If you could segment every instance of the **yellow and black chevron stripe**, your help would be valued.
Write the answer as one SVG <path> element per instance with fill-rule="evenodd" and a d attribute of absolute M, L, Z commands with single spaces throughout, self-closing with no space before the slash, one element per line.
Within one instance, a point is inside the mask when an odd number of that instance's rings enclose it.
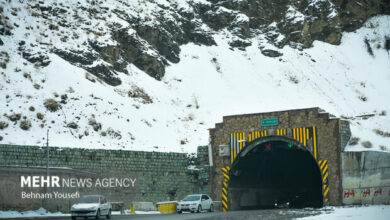
<path fill-rule="evenodd" d="M 264 131 L 255 131 L 249 132 L 248 138 L 249 142 L 253 141 L 259 138 L 267 136 L 267 130 L 262 130 Z"/>
<path fill-rule="evenodd" d="M 319 160 L 318 163 L 319 164 L 322 176 L 323 187 L 323 191 L 324 203 L 327 204 L 329 200 L 328 195 L 329 191 L 328 176 L 328 165 L 327 160 Z"/>
<path fill-rule="evenodd" d="M 247 141 L 245 132 L 234 132 L 236 133 L 231 133 L 230 140 L 230 147 L 231 163 L 232 165 L 234 161 L 237 156 L 240 152 L 240 151 L 246 147 L 246 141 Z M 264 131 L 255 131 L 249 132 L 248 137 L 248 141 L 250 142 L 256 139 L 267 136 L 267 130 L 262 130 Z"/>
<path fill-rule="evenodd" d="M 314 125 L 313 127 L 309 127 L 293 128 L 292 131 L 293 135 L 293 139 L 295 139 L 306 147 L 309 143 L 310 141 L 312 142 L 313 150 L 313 155 L 317 161 L 318 156 L 317 145 L 316 127 Z"/>
<path fill-rule="evenodd" d="M 313 142 L 313 150 L 314 157 L 317 161 L 318 156 L 317 147 L 317 139 L 316 132 L 316 128 L 314 125 L 312 128 L 312 133 L 311 131 L 312 137 L 311 135 Z"/>
<path fill-rule="evenodd" d="M 224 167 L 226 168 L 222 168 L 223 181 L 222 182 L 222 211 L 225 212 L 228 210 L 228 182 L 230 179 L 229 175 L 230 167 L 228 166 Z"/>
<path fill-rule="evenodd" d="M 310 138 L 310 133 L 309 128 L 303 127 L 299 128 L 293 128 L 293 139 L 294 139 L 301 143 L 305 146 L 307 145 L 307 142 Z"/>
<path fill-rule="evenodd" d="M 277 129 L 277 136 L 286 136 L 287 132 L 287 129 Z"/>
<path fill-rule="evenodd" d="M 231 133 L 230 145 L 231 157 L 231 162 L 232 164 L 234 160 L 242 149 L 246 146 L 246 143 L 245 132 L 237 132 L 235 133 Z"/>

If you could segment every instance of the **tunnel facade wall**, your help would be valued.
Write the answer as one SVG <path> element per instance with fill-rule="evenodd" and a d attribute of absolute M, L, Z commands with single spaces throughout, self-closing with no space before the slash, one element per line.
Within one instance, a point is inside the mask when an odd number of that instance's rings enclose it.
<path fill-rule="evenodd" d="M 390 204 L 390 153 L 368 151 L 363 152 L 346 152 L 342 153 L 343 183 L 343 204 L 350 205 L 373 204 Z"/>
<path fill-rule="evenodd" d="M 299 128 L 311 128 L 315 127 L 316 133 L 316 159 L 319 163 L 322 161 L 327 161 L 328 169 L 327 182 L 328 188 L 327 197 L 328 199 L 327 204 L 334 205 L 341 205 L 343 201 L 341 174 L 341 151 L 347 143 L 350 136 L 349 123 L 334 117 L 318 108 L 302 109 L 273 112 L 227 116 L 223 117 L 223 122 L 215 125 L 215 128 L 210 129 L 210 137 L 212 148 L 214 166 L 212 167 L 210 175 L 210 186 L 213 198 L 220 200 L 224 200 L 221 191 L 224 179 L 223 169 L 231 165 L 231 156 L 220 156 L 219 146 L 224 145 L 230 145 L 231 134 L 238 132 L 242 133 L 244 142 L 249 140 L 249 134 L 255 131 L 267 131 L 267 135 L 282 135 L 293 138 L 294 129 Z M 277 125 L 262 125 L 262 120 L 267 119 L 274 119 L 277 118 Z M 312 147 L 310 151 L 314 154 Z M 280 130 L 285 131 L 279 133 Z"/>

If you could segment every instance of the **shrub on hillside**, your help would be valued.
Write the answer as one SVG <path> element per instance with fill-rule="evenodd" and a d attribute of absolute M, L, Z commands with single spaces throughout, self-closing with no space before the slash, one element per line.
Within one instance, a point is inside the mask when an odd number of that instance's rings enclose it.
<path fill-rule="evenodd" d="M 361 138 L 356 137 L 352 137 L 349 142 L 349 145 L 352 146 L 357 145 L 359 143 L 360 139 Z"/>
<path fill-rule="evenodd" d="M 74 129 L 77 129 L 78 127 L 77 123 L 73 122 L 71 122 L 67 124 L 67 127 Z"/>
<path fill-rule="evenodd" d="M 0 129 L 2 130 L 8 127 L 8 123 L 3 121 L 0 121 Z"/>
<path fill-rule="evenodd" d="M 94 131 L 98 131 L 100 130 L 102 126 L 100 122 L 99 124 L 96 120 L 97 119 L 91 118 L 89 120 L 89 125 L 90 125 L 92 126 Z"/>
<path fill-rule="evenodd" d="M 374 129 L 374 132 L 378 135 L 382 136 L 383 137 L 390 137 L 390 133 L 388 132 L 383 131 L 379 129 Z"/>
<path fill-rule="evenodd" d="M 61 94 L 61 99 L 60 103 L 62 104 L 66 104 L 68 99 L 68 98 L 67 94 L 63 94 L 62 96 Z"/>
<path fill-rule="evenodd" d="M 1 51 L 0 54 L 0 67 L 4 69 L 6 69 L 10 58 L 7 52 L 3 51 Z"/>
<path fill-rule="evenodd" d="M 133 86 L 131 90 L 128 92 L 128 96 L 132 98 L 139 98 L 143 104 L 148 104 L 153 103 L 153 101 L 152 99 L 143 89 L 136 86 Z"/>
<path fill-rule="evenodd" d="M 390 51 L 390 37 L 386 36 L 385 40 L 385 44 L 384 48 L 388 51 Z"/>
<path fill-rule="evenodd" d="M 48 110 L 52 112 L 54 112 L 58 110 L 60 105 L 59 104 L 56 100 L 52 99 L 46 99 L 44 103 L 44 105 L 46 108 Z"/>
<path fill-rule="evenodd" d="M 38 112 L 37 115 L 36 115 L 38 119 L 42 120 L 44 117 L 44 115 L 42 113 Z"/>
<path fill-rule="evenodd" d="M 10 116 L 7 117 L 12 121 L 15 122 L 21 119 L 21 114 L 14 114 Z"/>
<path fill-rule="evenodd" d="M 112 128 L 111 127 L 107 128 L 106 132 L 110 137 L 118 139 L 118 140 L 122 138 L 122 136 L 120 132 L 121 131 L 116 131 Z"/>
<path fill-rule="evenodd" d="M 22 120 L 20 123 L 20 128 L 24 130 L 29 130 L 29 129 L 31 126 L 31 122 L 28 120 Z"/>
<path fill-rule="evenodd" d="M 184 145 L 188 143 L 188 140 L 186 139 L 184 139 L 179 142 L 181 143 L 179 144 Z"/>
<path fill-rule="evenodd" d="M 295 84 L 298 84 L 299 82 L 298 78 L 296 76 L 292 75 L 290 75 L 288 79 L 289 79 L 289 81 Z"/>
<path fill-rule="evenodd" d="M 362 145 L 366 148 L 372 148 L 372 143 L 369 141 L 365 141 L 361 143 L 363 144 Z"/>
<path fill-rule="evenodd" d="M 361 95 L 358 97 L 361 101 L 366 102 L 367 101 L 367 97 L 365 95 Z"/>
<path fill-rule="evenodd" d="M 36 89 L 38 90 L 42 87 L 38 84 L 36 83 L 32 86 Z"/>

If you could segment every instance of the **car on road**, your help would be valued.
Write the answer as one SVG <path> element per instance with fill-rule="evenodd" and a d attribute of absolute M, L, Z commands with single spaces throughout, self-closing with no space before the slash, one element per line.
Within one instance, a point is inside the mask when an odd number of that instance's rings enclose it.
<path fill-rule="evenodd" d="M 191 195 L 187 195 L 184 199 L 179 202 L 178 203 L 177 207 L 177 211 L 180 215 L 183 211 L 195 212 L 200 212 L 203 210 L 207 210 L 211 212 L 214 210 L 213 203 L 212 199 L 207 195 L 205 194 L 195 194 Z"/>
<path fill-rule="evenodd" d="M 281 202 L 275 201 L 274 206 L 274 208 L 282 209 L 286 209 L 290 208 L 290 202 Z"/>
<path fill-rule="evenodd" d="M 112 208 L 111 205 L 104 196 L 100 195 L 90 195 L 86 196 L 82 196 L 78 202 L 71 207 L 71 214 L 72 220 L 76 220 L 77 217 L 83 217 L 85 220 L 89 217 L 95 217 L 93 218 L 98 219 L 102 216 L 104 216 L 108 219 L 112 218 L 111 217 L 111 212 Z"/>

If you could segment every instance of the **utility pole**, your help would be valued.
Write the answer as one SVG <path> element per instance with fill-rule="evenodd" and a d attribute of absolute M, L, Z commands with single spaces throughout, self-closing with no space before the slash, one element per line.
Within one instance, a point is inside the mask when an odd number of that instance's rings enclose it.
<path fill-rule="evenodd" d="M 46 141 L 47 139 L 46 146 L 46 178 L 49 178 L 49 127 L 47 131 L 47 136 Z M 41 200 L 41 206 L 42 208 L 44 203 L 47 209 L 47 207 L 48 203 L 47 198 L 43 198 L 43 200 Z M 48 185 L 45 185 L 44 192 L 45 194 L 48 193 Z"/>
<path fill-rule="evenodd" d="M 46 163 L 47 161 L 46 166 L 46 174 L 48 179 L 49 173 L 49 128 L 47 131 L 47 139 L 46 148 L 47 146 L 46 153 Z"/>

